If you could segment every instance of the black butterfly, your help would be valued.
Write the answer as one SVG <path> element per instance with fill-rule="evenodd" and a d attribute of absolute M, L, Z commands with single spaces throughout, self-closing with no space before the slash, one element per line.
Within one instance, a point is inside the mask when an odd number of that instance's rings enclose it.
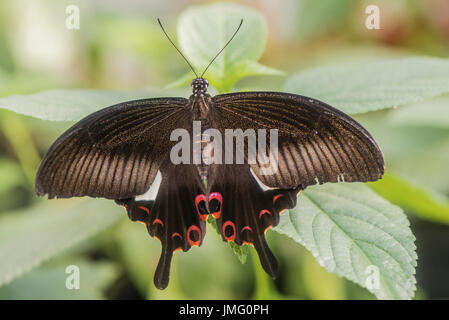
<path fill-rule="evenodd" d="M 174 251 L 180 250 L 187 251 L 193 246 L 201 246 L 206 230 L 205 222 L 209 214 L 214 216 L 224 241 L 233 241 L 239 245 L 249 244 L 255 247 L 264 270 L 274 278 L 277 270 L 277 263 L 265 240 L 264 231 L 278 224 L 280 212 L 295 207 L 297 194 L 309 185 L 340 181 L 353 182 L 376 181 L 383 175 L 385 165 L 382 153 L 371 135 L 356 121 L 342 112 L 320 101 L 299 95 L 276 92 L 245 92 L 216 95 L 212 97 L 207 93 L 208 81 L 201 76 L 192 80 L 193 94 L 188 98 L 156 98 L 124 102 L 98 111 L 81 120 L 56 140 L 42 160 L 36 179 L 36 194 L 62 198 L 88 196 L 112 199 L 125 207 L 131 220 L 143 222 L 151 235 L 162 242 L 162 252 L 154 278 L 156 287 L 163 290 L 168 284 L 171 259 Z M 215 128 L 224 134 L 225 129 L 278 129 L 278 171 L 271 175 L 261 175 L 259 171 L 265 165 L 258 160 L 252 164 L 172 164 L 169 154 L 176 142 L 169 139 L 173 129 L 184 128 L 191 134 L 193 120 L 201 121 L 202 129 Z M 152 184 L 159 171 L 162 177 L 155 201 L 139 201 L 134 198 L 146 192 Z M 265 191 L 260 183 L 270 188 Z"/>

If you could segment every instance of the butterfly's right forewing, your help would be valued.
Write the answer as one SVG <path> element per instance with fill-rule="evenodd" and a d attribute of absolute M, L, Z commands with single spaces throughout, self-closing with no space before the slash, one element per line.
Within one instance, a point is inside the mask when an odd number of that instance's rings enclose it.
<path fill-rule="evenodd" d="M 275 92 L 242 92 L 214 96 L 216 122 L 222 131 L 226 128 L 256 129 L 278 129 L 278 150 L 271 150 L 277 155 L 277 162 L 272 160 L 269 166 L 259 159 L 251 167 L 261 182 L 270 187 L 287 189 L 299 186 L 303 188 L 317 183 L 336 182 L 343 180 L 349 182 L 359 182 L 374 181 L 381 178 L 385 167 L 384 159 L 380 149 L 367 130 L 346 114 L 320 101 L 299 95 Z M 274 166 L 271 174 L 262 174 L 261 168 L 270 167 Z"/>

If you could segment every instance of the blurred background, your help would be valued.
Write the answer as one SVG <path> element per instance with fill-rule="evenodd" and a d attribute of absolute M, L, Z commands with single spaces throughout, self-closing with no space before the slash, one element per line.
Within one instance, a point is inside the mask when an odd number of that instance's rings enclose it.
<path fill-rule="evenodd" d="M 153 287 L 152 278 L 160 251 L 159 241 L 149 237 L 144 227 L 128 220 L 123 209 L 123 219 L 69 248 L 43 262 L 40 266 L 0 287 L 0 299 L 40 298 L 135 299 L 183 298 L 200 299 L 241 299 L 261 297 L 295 299 L 374 299 L 368 291 L 326 272 L 306 250 L 288 238 L 270 231 L 268 237 L 274 252 L 280 262 L 280 277 L 273 283 L 258 279 L 262 276 L 251 255 L 244 265 L 210 227 L 203 246 L 175 256 L 170 287 L 161 293 Z M 210 3 L 214 1 L 191 1 L 101 0 L 94 1 L 6 0 L 0 2 L 0 97 L 16 94 L 27 94 L 55 88 L 89 88 L 113 90 L 158 90 L 175 81 L 189 69 L 163 35 L 156 21 L 157 16 L 163 20 L 170 34 L 176 36 L 176 19 L 189 5 Z M 372 0 L 368 1 L 346 0 L 285 0 L 281 1 L 249 0 L 237 2 L 257 9 L 264 14 L 268 22 L 269 38 L 261 63 L 291 74 L 311 67 L 345 61 L 365 61 L 401 56 L 422 55 L 449 57 L 449 0 Z M 402 123 L 390 114 L 393 110 L 372 112 L 357 117 L 372 133 L 385 153 L 388 166 L 416 184 L 443 196 L 449 196 L 449 125 L 417 122 Z M 23 210 L 35 210 L 36 214 L 46 209 L 44 201 L 34 195 L 34 177 L 41 158 L 54 139 L 70 126 L 71 122 L 47 122 L 0 109 L 0 218 L 20 215 Z M 418 218 L 412 210 L 406 210 L 417 240 L 418 264 L 417 273 L 418 299 L 449 299 L 449 217 L 440 221 Z M 286 79 L 265 76 L 244 78 L 236 87 L 279 90 Z M 65 268 L 69 264 L 77 264 L 85 271 L 81 290 L 69 291 L 64 288 Z M 365 6 L 376 3 L 381 9 L 381 30 L 365 29 Z M 79 5 L 81 12 L 81 30 L 66 30 L 65 25 L 65 7 L 71 4 Z M 430 103 L 448 106 L 449 99 L 443 96 Z M 178 94 L 188 95 L 190 88 L 178 89 Z"/>

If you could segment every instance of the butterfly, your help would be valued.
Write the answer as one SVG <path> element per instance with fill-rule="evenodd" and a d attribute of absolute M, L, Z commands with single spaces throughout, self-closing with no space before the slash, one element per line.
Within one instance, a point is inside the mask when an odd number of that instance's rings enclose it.
<path fill-rule="evenodd" d="M 275 279 L 277 271 L 277 262 L 265 239 L 265 232 L 278 224 L 281 212 L 296 206 L 297 195 L 308 186 L 320 183 L 344 181 L 349 182 L 366 182 L 381 179 L 385 166 L 382 152 L 369 132 L 348 115 L 316 99 L 290 93 L 274 92 L 237 92 L 211 96 L 208 92 L 208 82 L 203 73 L 192 81 L 192 95 L 188 98 L 154 98 L 123 102 L 92 113 L 71 127 L 56 140 L 45 155 L 37 172 L 35 190 L 41 196 L 47 194 L 49 199 L 88 196 L 112 199 L 126 208 L 129 218 L 144 224 L 151 236 L 161 240 L 162 251 L 154 276 L 155 287 L 162 289 L 168 286 L 172 255 L 177 250 L 187 251 L 194 246 L 200 246 L 205 238 L 207 217 L 214 216 L 223 241 L 232 241 L 239 245 L 250 244 L 257 252 L 263 269 Z M 277 130 L 277 168 L 270 174 L 262 174 L 267 163 L 258 158 L 253 162 L 235 163 L 173 163 L 171 153 L 177 142 L 170 137 L 175 130 L 182 129 L 192 136 L 195 122 L 200 122 L 203 129 L 213 129 L 225 136 L 227 130 Z M 144 194 L 156 180 L 160 180 L 155 200 L 143 200 L 138 196 Z M 208 144 L 200 139 L 201 150 Z"/>

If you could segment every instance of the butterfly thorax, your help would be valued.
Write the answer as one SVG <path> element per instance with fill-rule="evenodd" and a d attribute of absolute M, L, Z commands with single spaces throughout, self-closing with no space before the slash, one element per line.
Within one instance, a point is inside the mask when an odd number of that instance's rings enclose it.
<path fill-rule="evenodd" d="M 212 103 L 211 98 L 207 91 L 208 83 L 207 79 L 199 77 L 192 80 L 191 84 L 192 88 L 192 94 L 190 97 L 190 104 L 192 109 L 193 115 L 194 120 L 203 120 L 208 119 L 211 103 Z"/>

